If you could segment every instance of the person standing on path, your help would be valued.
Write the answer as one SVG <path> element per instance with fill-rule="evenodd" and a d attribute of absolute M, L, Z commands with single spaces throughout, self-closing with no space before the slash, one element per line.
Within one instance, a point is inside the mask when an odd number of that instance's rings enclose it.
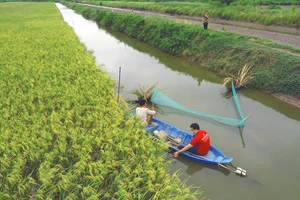
<path fill-rule="evenodd" d="M 205 30 L 207 30 L 208 26 L 208 24 L 210 21 L 209 15 L 207 10 L 206 12 L 205 10 L 205 12 L 202 18 L 202 22 Z"/>

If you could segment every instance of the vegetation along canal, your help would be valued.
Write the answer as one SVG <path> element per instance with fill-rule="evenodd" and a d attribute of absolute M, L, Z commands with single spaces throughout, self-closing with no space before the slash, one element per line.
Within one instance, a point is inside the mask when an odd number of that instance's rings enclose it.
<path fill-rule="evenodd" d="M 212 144 L 226 154 L 234 159 L 232 163 L 245 169 L 249 172 L 247 177 L 240 177 L 230 172 L 208 165 L 199 164 L 181 157 L 174 159 L 168 154 L 168 158 L 173 162 L 170 173 L 180 170 L 182 180 L 187 180 L 188 185 L 200 186 L 206 199 L 238 200 L 295 199 L 298 195 L 297 190 L 300 186 L 299 178 L 300 124 L 300 109 L 282 102 L 271 96 L 256 90 L 241 90 L 238 94 L 242 110 L 245 116 L 252 114 L 242 131 L 236 128 L 180 114 L 170 108 L 168 113 L 156 117 L 189 132 L 189 125 L 193 122 L 198 122 L 201 128 L 207 130 L 211 137 Z M 119 66 L 121 70 L 122 97 L 126 99 L 136 98 L 127 92 L 136 88 L 141 84 L 146 88 L 157 82 L 160 89 L 171 98 L 183 105 L 201 112 L 219 116 L 237 118 L 236 114 L 230 100 L 221 94 L 226 90 L 221 85 L 222 79 L 213 73 L 200 69 L 192 63 L 170 55 L 139 41 L 122 34 L 103 29 L 92 21 L 87 20 L 61 4 L 56 4 L 64 19 L 74 30 L 80 39 L 95 56 L 97 64 L 104 64 L 103 68 L 109 72 L 112 77 L 118 78 Z"/>

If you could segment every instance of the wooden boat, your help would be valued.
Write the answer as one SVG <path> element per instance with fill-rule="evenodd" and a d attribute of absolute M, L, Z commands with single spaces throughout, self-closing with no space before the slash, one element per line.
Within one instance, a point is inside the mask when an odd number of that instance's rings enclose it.
<path fill-rule="evenodd" d="M 167 133 L 169 139 L 174 140 L 177 138 L 181 138 L 181 144 L 185 145 L 189 144 L 191 140 L 194 136 L 190 134 L 173 126 L 155 118 L 153 118 L 152 122 L 156 125 L 154 126 L 148 126 L 144 129 L 149 133 L 154 137 L 155 137 L 154 132 L 159 131 L 163 131 Z M 233 159 L 233 158 L 228 157 L 225 155 L 220 151 L 218 149 L 211 145 L 210 149 L 207 155 L 203 156 L 193 154 L 187 151 L 186 152 L 182 152 L 180 155 L 186 156 L 188 158 L 199 162 L 211 164 L 226 164 L 230 163 Z M 173 145 L 172 142 L 168 141 L 169 148 L 173 151 L 178 151 L 177 145 Z"/>

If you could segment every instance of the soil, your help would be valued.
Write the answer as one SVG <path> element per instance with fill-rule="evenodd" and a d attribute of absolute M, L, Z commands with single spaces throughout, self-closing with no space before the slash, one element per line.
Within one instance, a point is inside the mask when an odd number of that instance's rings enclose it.
<path fill-rule="evenodd" d="M 279 93 L 275 93 L 277 94 L 271 94 L 275 97 L 276 97 L 285 102 L 295 106 L 299 108 L 300 108 L 300 93 L 296 95 L 293 96 Z"/>

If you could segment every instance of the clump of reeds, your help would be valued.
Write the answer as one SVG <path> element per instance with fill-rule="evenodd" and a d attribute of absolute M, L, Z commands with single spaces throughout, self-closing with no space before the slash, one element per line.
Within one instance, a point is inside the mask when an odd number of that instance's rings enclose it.
<path fill-rule="evenodd" d="M 146 90 L 145 91 L 144 86 L 139 84 L 139 88 L 134 89 L 128 92 L 131 94 L 135 95 L 138 98 L 134 100 L 127 100 L 127 102 L 131 108 L 135 108 L 140 105 L 139 104 L 140 100 L 145 99 L 147 103 L 147 105 L 152 107 L 152 104 L 154 104 L 154 107 L 156 111 L 162 114 L 163 112 L 161 108 L 160 108 L 151 101 L 151 97 L 154 91 L 157 89 L 159 90 L 157 87 L 158 83 L 156 83 L 152 85 Z"/>
<path fill-rule="evenodd" d="M 251 65 L 245 64 L 242 69 L 240 69 L 237 75 L 238 76 L 235 76 L 231 75 L 231 76 L 224 79 L 222 83 L 222 86 L 224 86 L 228 88 L 229 89 L 231 88 L 232 80 L 234 83 L 235 90 L 236 89 L 243 87 L 247 87 L 245 86 L 248 85 L 255 76 L 253 74 L 250 70 L 251 69 Z"/>
<path fill-rule="evenodd" d="M 143 99 L 147 101 L 148 103 L 151 102 L 151 97 L 153 93 L 156 88 L 158 83 L 156 83 L 152 85 L 146 90 L 145 91 L 144 86 L 139 84 L 139 88 L 131 90 L 129 93 L 130 93 L 137 96 L 138 100 L 138 101 Z"/>

